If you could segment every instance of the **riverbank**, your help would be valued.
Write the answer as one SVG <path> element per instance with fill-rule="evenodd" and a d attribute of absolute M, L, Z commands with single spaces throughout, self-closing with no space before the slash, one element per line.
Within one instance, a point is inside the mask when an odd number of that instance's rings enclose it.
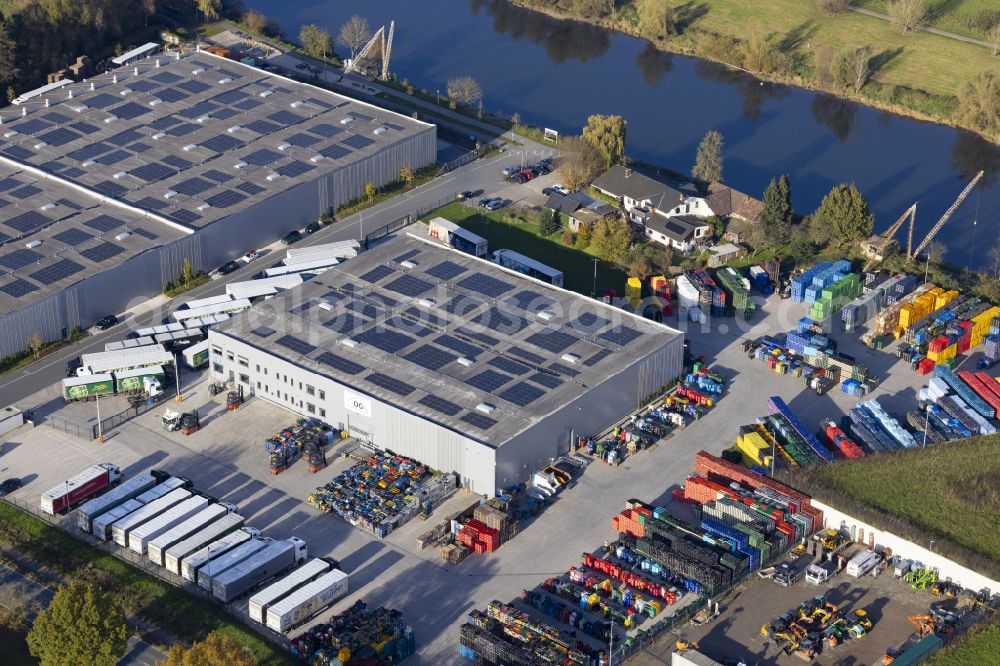
<path fill-rule="evenodd" d="M 679 35 L 650 39 L 649 31 L 642 28 L 634 6 L 629 3 L 611 15 L 582 17 L 541 4 L 542 0 L 496 0 L 521 9 L 565 21 L 575 21 L 644 40 L 657 50 L 716 62 L 760 80 L 807 89 L 902 116 L 968 130 L 992 142 L 1000 144 L 1000 128 L 988 132 L 961 120 L 957 94 L 962 85 L 980 72 L 993 70 L 1000 74 L 1000 60 L 983 47 L 927 33 L 902 35 L 885 21 L 849 11 L 830 18 L 819 13 L 814 3 L 795 0 L 764 0 L 751 6 L 737 0 L 712 0 L 675 9 L 674 19 Z M 869 48 L 871 76 L 860 92 L 832 84 L 828 64 L 842 49 Z M 759 42 L 770 46 L 765 68 L 744 66 L 741 51 L 754 34 L 763 37 Z"/>

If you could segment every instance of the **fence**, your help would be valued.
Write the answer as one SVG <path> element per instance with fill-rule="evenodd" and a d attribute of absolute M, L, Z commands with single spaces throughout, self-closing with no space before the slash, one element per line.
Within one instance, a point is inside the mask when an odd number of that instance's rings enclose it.
<path fill-rule="evenodd" d="M 479 158 L 479 152 L 476 150 L 470 150 L 461 156 L 455 159 L 443 164 L 437 174 L 439 176 L 474 161 Z"/>
<path fill-rule="evenodd" d="M 52 428 L 69 434 L 73 434 L 79 437 L 92 440 L 96 439 L 95 426 L 84 425 L 72 421 L 62 417 L 54 416 L 46 416 L 42 422 Z"/>
<path fill-rule="evenodd" d="M 417 221 L 419 217 L 456 199 L 457 192 L 448 196 L 443 197 L 433 202 L 421 206 L 416 209 L 409 215 L 407 215 L 366 234 L 364 240 L 365 248 L 372 242 L 379 239 L 401 230 Z"/>
<path fill-rule="evenodd" d="M 676 614 L 672 615 L 653 625 L 648 630 L 640 630 L 633 636 L 626 639 L 620 646 L 615 648 L 612 656 L 611 663 L 619 664 L 624 662 L 654 644 L 673 628 L 688 622 L 707 602 L 707 597 L 701 596 Z"/>
<path fill-rule="evenodd" d="M 95 439 L 100 435 L 104 435 L 112 429 L 135 417 L 147 412 L 155 407 L 169 396 L 168 392 L 163 392 L 131 407 L 117 414 L 111 416 L 102 420 L 99 425 L 95 425 L 91 427 L 92 431 L 91 439 Z"/>

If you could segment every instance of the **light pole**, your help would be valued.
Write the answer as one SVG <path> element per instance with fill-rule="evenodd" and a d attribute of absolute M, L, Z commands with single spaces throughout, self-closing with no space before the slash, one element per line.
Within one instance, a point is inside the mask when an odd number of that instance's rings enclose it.
<path fill-rule="evenodd" d="M 99 400 L 100 396 L 98 394 L 96 397 L 96 405 L 98 425 L 98 439 L 99 443 L 103 444 L 104 442 L 102 427 L 102 423 L 100 413 Z"/>
<path fill-rule="evenodd" d="M 596 298 L 596 285 L 597 271 L 598 259 L 594 257 L 593 261 L 594 267 L 593 274 L 593 278 L 591 298 Z"/>
<path fill-rule="evenodd" d="M 181 403 L 184 399 L 180 389 L 181 389 L 181 370 L 176 353 L 174 356 L 175 364 L 176 386 L 176 401 Z"/>
<path fill-rule="evenodd" d="M 924 433 L 923 431 L 923 437 L 922 448 L 926 447 L 927 439 L 927 430 L 929 426 L 929 417 L 930 411 L 929 404 L 926 410 Z"/>
<path fill-rule="evenodd" d="M 436 104 L 439 105 L 440 105 L 440 90 L 436 90 Z"/>
<path fill-rule="evenodd" d="M 928 251 L 925 266 L 925 278 L 924 282 L 927 283 L 928 279 L 929 269 L 929 263 L 930 255 Z"/>

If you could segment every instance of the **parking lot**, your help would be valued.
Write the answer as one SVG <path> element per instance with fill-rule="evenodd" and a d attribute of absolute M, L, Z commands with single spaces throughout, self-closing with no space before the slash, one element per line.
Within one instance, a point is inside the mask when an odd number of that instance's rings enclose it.
<path fill-rule="evenodd" d="M 350 463 L 337 455 L 347 444 L 337 441 L 327 456 L 331 466 L 311 475 L 300 461 L 279 475 L 270 474 L 262 441 L 296 419 L 294 415 L 257 397 L 233 413 L 225 411 L 224 396 L 210 397 L 204 377 L 184 376 L 184 403 L 168 402 L 106 434 L 104 445 L 49 427 L 44 419 L 65 414 L 84 419 L 94 408 L 94 402 L 62 407 L 56 385 L 33 397 L 31 403 L 47 405 L 36 428 L 25 427 L 9 434 L 0 453 L 0 477 L 21 476 L 26 485 L 14 495 L 22 502 L 35 504 L 40 493 L 96 461 L 116 462 L 129 476 L 154 467 L 191 478 L 200 490 L 237 505 L 249 523 L 274 539 L 294 535 L 307 540 L 310 554 L 335 556 L 351 576 L 351 593 L 333 608 L 338 611 L 357 599 L 401 609 L 416 631 L 419 663 L 455 663 L 459 627 L 471 609 L 484 607 L 493 599 L 508 602 L 578 563 L 581 553 L 591 551 L 615 536 L 609 520 L 631 496 L 655 504 L 667 504 L 671 492 L 692 472 L 694 454 L 703 448 L 716 455 L 734 444 L 738 427 L 767 412 L 766 396 L 781 395 L 804 422 L 817 428 L 822 417 L 838 418 L 858 400 L 834 390 L 822 397 L 805 390 L 797 379 L 772 373 L 761 363 L 747 359 L 739 344 L 744 336 L 789 330 L 805 311 L 804 306 L 773 297 L 760 303 L 750 331 L 734 320 L 716 320 L 709 329 L 687 329 L 693 354 L 706 356 L 712 368 L 729 378 L 726 392 L 711 413 L 650 451 L 640 453 L 616 469 L 594 461 L 576 485 L 561 495 L 516 538 L 491 555 L 473 555 L 459 565 L 446 565 L 434 549 L 420 550 L 414 539 L 450 512 L 468 505 L 473 498 L 461 490 L 426 522 L 415 520 L 380 541 L 306 505 L 307 495 Z M 717 641 L 719 652 L 766 660 L 776 656 L 759 645 L 760 623 L 815 594 L 801 583 L 788 590 L 763 580 L 747 586 L 719 619 L 690 636 L 702 640 L 705 651 Z M 853 655 L 852 663 L 868 663 L 909 626 L 904 617 L 927 606 L 920 599 L 897 607 L 894 601 L 879 602 L 882 580 L 866 581 L 858 601 L 881 614 L 872 640 L 846 646 L 833 653 L 840 659 Z M 834 335 L 844 351 L 868 362 L 884 382 L 876 392 L 892 414 L 913 403 L 922 379 L 888 352 L 870 352 L 859 344 L 856 333 Z M 161 429 L 160 418 L 166 406 L 179 412 L 197 408 L 202 416 L 202 430 L 188 437 Z M 857 593 L 853 585 L 838 593 L 850 598 Z M 831 584 L 836 590 L 846 581 L 842 575 Z"/>

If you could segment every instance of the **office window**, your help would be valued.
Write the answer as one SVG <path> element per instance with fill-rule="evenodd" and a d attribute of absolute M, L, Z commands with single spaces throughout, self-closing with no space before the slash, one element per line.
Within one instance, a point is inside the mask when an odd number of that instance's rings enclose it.
<path fill-rule="evenodd" d="M 265 367 L 263 370 L 263 373 L 266 377 L 268 374 L 268 369 Z"/>
<path fill-rule="evenodd" d="M 320 408 L 319 411 L 319 415 L 321 418 L 325 418 L 326 416 L 326 410 L 322 408 Z"/>
<path fill-rule="evenodd" d="M 239 378 L 240 382 L 244 384 L 250 384 L 250 379 L 248 375 L 240 373 Z"/>
<path fill-rule="evenodd" d="M 306 388 L 306 393 L 311 396 L 316 394 L 315 393 L 315 389 L 314 387 L 310 385 L 306 385 L 305 390 Z"/>
<path fill-rule="evenodd" d="M 315 406 L 311 403 L 306 403 L 306 408 L 307 412 L 311 414 L 315 414 L 316 410 Z"/>
<path fill-rule="evenodd" d="M 299 387 L 298 387 L 301 392 L 303 386 L 301 380 L 299 383 Z"/>
<path fill-rule="evenodd" d="M 249 367 L 248 359 L 245 357 L 239 356 L 238 359 L 238 364 L 243 367 Z"/>
<path fill-rule="evenodd" d="M 235 355 L 233 352 L 229 351 L 228 353 L 227 351 L 227 358 L 230 362 L 235 360 Z"/>
<path fill-rule="evenodd" d="M 218 363 L 213 363 L 213 371 L 217 373 L 222 374 L 224 370 L 222 365 Z"/>
<path fill-rule="evenodd" d="M 220 355 L 224 352 L 223 351 L 222 348 L 214 345 L 213 344 L 212 349 L 213 353 Z"/>
<path fill-rule="evenodd" d="M 318 398 L 321 400 L 325 400 L 325 391 L 321 390 L 319 390 L 318 394 Z"/>
<path fill-rule="evenodd" d="M 262 382 L 258 381 L 256 383 L 256 387 L 259 391 L 261 388 L 261 383 Z"/>
<path fill-rule="evenodd" d="M 260 373 L 260 365 L 258 364 L 256 364 L 255 369 L 256 372 L 259 373 Z"/>

